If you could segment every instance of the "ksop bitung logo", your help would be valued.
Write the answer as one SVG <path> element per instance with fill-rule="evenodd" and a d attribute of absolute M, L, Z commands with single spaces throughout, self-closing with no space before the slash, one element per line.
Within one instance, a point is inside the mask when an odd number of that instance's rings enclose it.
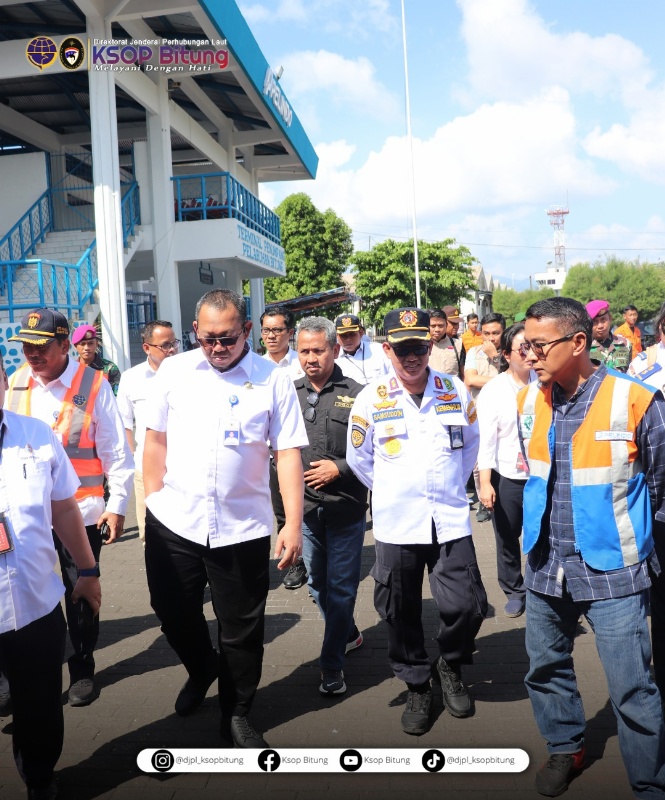
<path fill-rule="evenodd" d="M 163 749 L 155 752 L 152 756 L 151 761 L 153 768 L 159 772 L 167 772 L 173 767 L 174 761 L 172 753 L 167 750 Z"/>

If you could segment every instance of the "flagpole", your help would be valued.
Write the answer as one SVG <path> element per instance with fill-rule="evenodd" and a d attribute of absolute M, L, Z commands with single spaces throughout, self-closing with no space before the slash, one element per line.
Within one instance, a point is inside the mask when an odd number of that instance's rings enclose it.
<path fill-rule="evenodd" d="M 414 252 L 415 284 L 416 304 L 417 308 L 421 308 L 420 278 L 419 267 L 416 213 L 416 199 L 413 144 L 411 125 L 410 99 L 408 70 L 406 28 L 404 0 L 401 0 L 404 69 L 405 81 L 405 109 L 407 128 L 407 139 L 410 156 L 409 160 L 411 184 L 412 228 L 413 232 Z"/>

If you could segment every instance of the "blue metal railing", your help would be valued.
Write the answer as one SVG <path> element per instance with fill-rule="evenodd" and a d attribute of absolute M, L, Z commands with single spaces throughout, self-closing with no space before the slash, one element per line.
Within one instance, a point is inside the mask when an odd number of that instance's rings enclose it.
<path fill-rule="evenodd" d="M 280 218 L 238 181 L 225 171 L 200 175 L 187 175 L 171 177 L 174 184 L 174 212 L 176 221 L 181 221 L 236 218 L 249 228 L 258 232 L 277 244 L 281 244 Z"/>
<path fill-rule="evenodd" d="M 47 306 L 61 310 L 70 318 L 82 316 L 85 306 L 92 301 L 94 292 L 98 285 L 96 240 L 94 240 L 75 264 L 49 259 L 18 257 L 2 258 L 0 249 L 0 311 L 7 311 L 12 323 L 16 312 L 22 312 L 38 306 Z M 136 226 L 140 223 L 140 210 L 138 186 L 135 181 L 125 194 L 122 201 L 123 243 L 127 245 L 129 237 L 134 235 Z M 2 241 L 8 240 L 6 254 L 13 253 L 11 238 L 15 231 L 35 209 L 42 201 L 50 199 L 48 191 L 40 199 Z M 37 233 L 35 226 L 31 223 L 28 228 Z M 24 237 L 15 241 L 28 241 Z M 4 303 L 1 295 L 7 295 Z"/>
<path fill-rule="evenodd" d="M 47 189 L 41 196 L 0 241 L 0 261 L 20 260 L 33 253 L 38 243 L 44 242 L 46 234 L 53 228 L 53 217 L 50 193 Z"/>

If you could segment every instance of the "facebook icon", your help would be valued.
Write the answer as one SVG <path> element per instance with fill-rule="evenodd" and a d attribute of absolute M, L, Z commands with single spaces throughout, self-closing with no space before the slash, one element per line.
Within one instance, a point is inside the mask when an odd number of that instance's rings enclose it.
<path fill-rule="evenodd" d="M 265 750 L 258 754 L 258 762 L 259 766 L 263 771 L 268 772 L 276 771 L 279 767 L 281 763 L 281 759 L 278 753 L 273 750 Z"/>

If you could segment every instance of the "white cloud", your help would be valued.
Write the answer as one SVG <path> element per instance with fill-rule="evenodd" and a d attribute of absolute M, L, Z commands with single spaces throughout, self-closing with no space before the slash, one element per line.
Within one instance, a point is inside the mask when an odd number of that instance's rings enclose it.
<path fill-rule="evenodd" d="M 322 97 L 325 104 L 331 104 L 337 109 L 342 112 L 352 109 L 382 120 L 389 119 L 398 112 L 397 98 L 376 78 L 374 65 L 364 56 L 353 59 L 345 58 L 337 53 L 320 50 L 316 51 L 303 51 L 290 54 L 283 58 L 284 74 L 282 84 L 289 97 L 297 100 L 315 95 Z"/>
<path fill-rule="evenodd" d="M 419 228 L 427 238 L 442 238 L 450 231 L 449 220 L 464 215 L 502 215 L 518 224 L 517 218 L 528 208 L 543 210 L 568 190 L 581 198 L 607 194 L 614 184 L 597 174 L 591 162 L 578 157 L 575 124 L 567 93 L 560 89 L 552 89 L 524 104 L 500 103 L 482 106 L 473 113 L 440 127 L 429 140 L 414 140 L 418 219 Z M 388 137 L 378 151 L 371 152 L 363 164 L 355 170 L 350 165 L 355 148 L 344 140 L 317 146 L 320 163 L 316 182 L 282 185 L 274 195 L 281 197 L 294 191 L 306 191 L 320 208 L 331 207 L 358 232 L 375 236 L 409 235 L 409 187 L 406 137 Z"/>
<path fill-rule="evenodd" d="M 279 0 L 275 7 L 272 8 L 260 3 L 249 5 L 241 4 L 240 9 L 245 19 L 250 26 L 266 22 L 289 21 L 296 21 L 301 22 L 306 21 L 309 17 L 308 9 L 311 4 L 307 3 L 306 0 Z"/>
<path fill-rule="evenodd" d="M 637 175 L 646 181 L 665 184 L 665 149 L 662 145 L 665 141 L 665 91 L 653 93 L 649 105 L 634 114 L 627 125 L 617 123 L 612 125 L 604 132 L 597 126 L 584 140 L 585 151 L 591 156 L 608 160 L 614 163 L 629 174 Z"/>
<path fill-rule="evenodd" d="M 571 250 L 578 252 L 573 263 L 592 261 L 606 254 L 615 254 L 619 257 L 631 260 L 639 258 L 643 261 L 653 262 L 665 259 L 665 218 L 658 215 L 651 215 L 638 230 L 618 222 L 607 224 L 598 223 L 572 236 L 567 244 Z"/>
<path fill-rule="evenodd" d="M 467 45 L 470 69 L 469 80 L 473 89 L 485 97 L 517 98 L 527 96 L 544 86 L 561 86 L 572 92 L 592 92 L 600 96 L 613 95 L 619 92 L 625 103 L 631 107 L 643 103 L 646 87 L 652 77 L 647 58 L 639 47 L 621 36 L 609 34 L 599 37 L 580 32 L 555 33 L 534 10 L 528 0 L 457 0 L 463 16 L 462 33 Z"/>

